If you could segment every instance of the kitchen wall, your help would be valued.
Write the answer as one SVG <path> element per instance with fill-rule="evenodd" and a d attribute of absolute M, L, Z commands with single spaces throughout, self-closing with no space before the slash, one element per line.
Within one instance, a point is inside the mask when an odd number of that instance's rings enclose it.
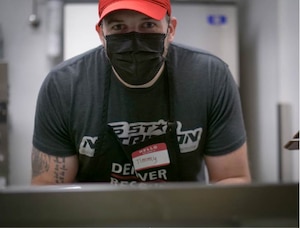
<path fill-rule="evenodd" d="M 281 182 L 279 171 L 284 172 L 284 181 L 298 181 L 298 151 L 284 151 L 285 164 L 284 171 L 279 162 L 279 149 L 278 140 L 280 133 L 278 129 L 278 104 L 287 104 L 288 108 L 286 121 L 290 122 L 289 133 L 291 137 L 299 128 L 299 59 L 298 55 L 299 47 L 299 0 L 239 0 L 240 10 L 239 19 L 240 25 L 240 85 L 248 137 L 251 168 L 255 182 Z M 54 59 L 48 55 L 48 45 L 49 13 L 47 9 L 47 0 L 37 0 L 40 25 L 35 28 L 30 25 L 28 19 L 32 11 L 32 0 L 0 0 L 0 20 L 4 41 L 4 61 L 8 62 L 9 82 L 9 102 L 8 113 L 9 135 L 9 163 L 10 171 L 8 183 L 12 185 L 25 185 L 29 184 L 31 172 L 30 164 L 31 144 L 35 104 L 39 88 L 49 69 L 61 59 Z"/>
<path fill-rule="evenodd" d="M 293 0 L 286 1 L 282 0 L 248 0 L 250 1 L 240 0 L 240 57 L 241 93 L 248 135 L 249 151 L 253 176 L 256 181 L 273 182 L 281 181 L 285 182 L 298 181 L 299 151 L 289 151 L 283 148 L 284 144 L 294 136 L 299 129 L 299 17 L 299 0 Z M 278 112 L 279 108 L 283 109 L 282 113 Z"/>
<path fill-rule="evenodd" d="M 31 27 L 28 20 L 32 10 L 31 0 L 0 0 L 0 22 L 2 30 L 4 43 L 4 61 L 8 63 L 9 103 L 8 109 L 9 139 L 9 174 L 8 183 L 14 185 L 24 185 L 29 183 L 31 170 L 30 166 L 31 144 L 35 104 L 38 91 L 42 81 L 47 73 L 51 65 L 46 55 L 47 46 L 46 27 L 46 1 L 39 1 L 38 9 L 41 22 L 40 26 L 36 28 Z"/>

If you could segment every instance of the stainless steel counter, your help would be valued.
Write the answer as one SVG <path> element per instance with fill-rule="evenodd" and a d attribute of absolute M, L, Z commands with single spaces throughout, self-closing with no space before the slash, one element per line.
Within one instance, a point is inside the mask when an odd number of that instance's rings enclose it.
<path fill-rule="evenodd" d="M 71 185 L 32 187 L 12 187 L 0 189 L 0 226 L 25 226 L 29 227 L 38 226 L 73 226 L 140 226 L 182 226 L 223 226 L 239 227 L 246 226 L 291 226 L 298 227 L 298 184 L 262 184 L 223 186 L 203 185 L 195 183 L 176 183 L 172 184 L 123 186 L 117 186 L 105 184 Z"/>

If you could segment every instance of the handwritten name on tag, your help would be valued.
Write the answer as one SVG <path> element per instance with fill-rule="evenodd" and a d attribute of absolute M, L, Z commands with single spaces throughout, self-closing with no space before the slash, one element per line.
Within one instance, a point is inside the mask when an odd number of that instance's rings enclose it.
<path fill-rule="evenodd" d="M 136 171 L 163 166 L 170 164 L 170 160 L 166 144 L 164 143 L 156 143 L 158 144 L 153 144 L 138 150 L 132 153 L 132 159 L 134 167 Z"/>

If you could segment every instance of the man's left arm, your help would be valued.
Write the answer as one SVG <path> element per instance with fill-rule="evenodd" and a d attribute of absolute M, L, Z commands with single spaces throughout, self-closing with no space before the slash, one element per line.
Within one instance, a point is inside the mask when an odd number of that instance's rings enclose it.
<path fill-rule="evenodd" d="M 247 152 L 247 145 L 245 142 L 241 147 L 236 150 L 231 152 L 224 155 L 216 156 L 205 156 L 205 160 L 208 171 L 210 183 L 223 184 L 232 184 L 251 183 L 251 177 L 249 167 Z"/>

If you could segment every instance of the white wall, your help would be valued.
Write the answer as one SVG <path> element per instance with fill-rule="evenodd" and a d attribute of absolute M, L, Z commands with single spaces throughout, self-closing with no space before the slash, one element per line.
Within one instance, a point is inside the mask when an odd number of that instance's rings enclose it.
<path fill-rule="evenodd" d="M 299 49 L 299 21 L 298 17 L 299 13 L 299 0 L 290 0 L 286 1 L 280 0 L 244 0 L 240 2 L 240 31 L 241 91 L 249 142 L 249 150 L 251 161 L 252 172 L 255 180 L 259 182 L 275 182 L 279 181 L 279 171 L 280 165 L 278 157 L 280 151 L 285 152 L 284 157 L 290 164 L 284 164 L 285 173 L 294 173 L 287 176 L 285 174 L 285 181 L 298 181 L 298 151 L 282 151 L 279 139 L 281 132 L 278 131 L 279 126 L 278 117 L 279 119 L 278 106 L 281 102 L 287 103 L 292 107 L 286 122 L 292 122 L 289 132 L 291 138 L 299 129 L 299 73 L 298 69 L 299 61 L 298 53 Z M 291 164 L 292 159 L 296 162 Z"/>
<path fill-rule="evenodd" d="M 247 126 L 249 133 L 249 147 L 251 166 L 255 181 L 272 182 L 278 181 L 278 163 L 277 154 L 278 150 L 277 119 L 277 106 L 279 101 L 289 102 L 292 107 L 292 116 L 293 128 L 290 132 L 296 132 L 299 126 L 298 117 L 299 102 L 298 100 L 299 82 L 298 65 L 299 61 L 297 53 L 298 49 L 294 43 L 299 40 L 297 31 L 299 27 L 293 18 L 298 17 L 298 0 L 240 0 L 241 5 L 240 20 L 241 64 L 240 68 L 241 90 Z M 37 93 L 42 81 L 53 64 L 46 54 L 47 50 L 47 23 L 46 0 L 39 0 L 39 15 L 41 19 L 41 26 L 35 29 L 28 25 L 28 18 L 31 11 L 31 0 L 0 0 L 0 21 L 3 30 L 5 46 L 4 54 L 9 66 L 9 139 L 10 171 L 9 182 L 13 185 L 24 185 L 29 183 L 30 177 L 30 159 L 34 112 Z M 289 175 L 294 181 L 297 175 Z M 296 163 L 293 168 L 298 165 L 298 160 L 293 159 Z M 292 154 L 299 154 L 292 151 L 288 151 Z"/>
<path fill-rule="evenodd" d="M 31 170 L 30 165 L 31 145 L 35 104 L 38 91 L 42 81 L 46 75 L 51 66 L 51 61 L 46 57 L 47 43 L 46 31 L 47 23 L 46 16 L 47 18 L 45 1 L 39 1 L 39 15 L 41 18 L 41 26 L 35 29 L 29 25 L 28 19 L 32 9 L 31 0 L 0 0 L 0 21 L 2 28 L 4 39 L 4 60 L 9 64 L 8 68 L 9 98 L 8 114 L 9 128 L 9 166 L 10 168 L 9 183 L 15 185 L 21 185 L 28 184 L 30 180 Z"/>
<path fill-rule="evenodd" d="M 279 103 L 288 107 L 288 114 L 287 119 L 282 120 L 282 143 L 283 145 L 292 138 L 299 129 L 299 0 L 293 0 L 289 3 L 283 0 L 279 0 L 279 16 L 278 20 L 279 26 L 279 78 L 278 82 L 279 86 Z M 283 148 L 281 149 L 282 156 L 282 181 L 286 182 L 293 181 L 299 181 L 299 151 L 289 151 Z"/>

